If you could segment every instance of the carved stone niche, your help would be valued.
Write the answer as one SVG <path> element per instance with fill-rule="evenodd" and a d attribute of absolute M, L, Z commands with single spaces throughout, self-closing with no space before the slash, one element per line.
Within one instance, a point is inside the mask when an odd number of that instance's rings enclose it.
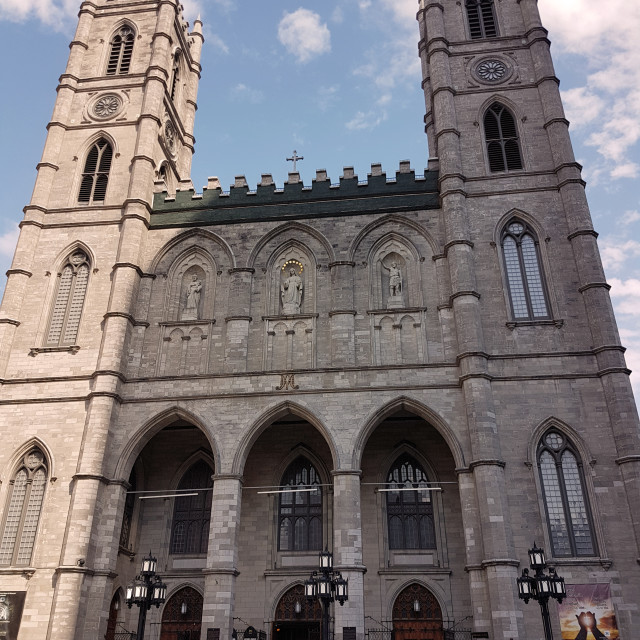
<path fill-rule="evenodd" d="M 372 249 L 369 262 L 371 266 L 371 294 L 370 309 L 399 309 L 421 305 L 421 300 L 419 286 L 418 257 L 415 251 L 404 243 L 402 238 L 395 234 L 391 234 L 377 243 Z"/>
<path fill-rule="evenodd" d="M 213 318 L 216 276 L 216 266 L 208 255 L 197 249 L 176 260 L 169 274 L 169 288 L 167 294 L 165 310 L 165 319 L 171 322 L 186 323 L 197 322 Z"/>
<path fill-rule="evenodd" d="M 282 251 L 272 260 L 268 270 L 269 276 L 268 288 L 269 294 L 267 304 L 267 316 L 275 316 L 288 317 L 315 313 L 315 263 L 295 244 Z"/>

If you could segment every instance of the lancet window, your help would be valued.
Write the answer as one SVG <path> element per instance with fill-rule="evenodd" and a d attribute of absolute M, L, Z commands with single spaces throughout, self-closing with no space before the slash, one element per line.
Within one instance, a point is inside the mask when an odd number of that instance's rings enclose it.
<path fill-rule="evenodd" d="M 113 150 L 111 145 L 106 139 L 101 138 L 90 149 L 85 162 L 78 198 L 78 204 L 94 204 L 104 202 L 106 193 L 113 154 Z"/>
<path fill-rule="evenodd" d="M 114 36 L 111 41 L 106 73 L 108 75 L 125 75 L 129 73 L 132 58 L 133 46 L 135 37 L 134 32 L 129 26 L 123 26 Z"/>
<path fill-rule="evenodd" d="M 279 509 L 279 551 L 313 551 L 322 549 L 322 482 L 316 469 L 309 460 L 301 456 L 294 461 L 287 469 L 281 481 L 281 489 L 291 489 L 280 494 Z"/>
<path fill-rule="evenodd" d="M 549 318 L 549 309 L 545 284 L 542 273 L 539 249 L 536 235 L 530 227 L 519 220 L 514 219 L 507 224 L 503 232 L 501 243 L 511 305 L 511 309 L 514 320 L 537 320 Z"/>
<path fill-rule="evenodd" d="M 564 557 L 595 556 L 596 550 L 591 514 L 587 500 L 581 459 L 577 451 L 569 440 L 558 430 L 550 430 L 543 437 L 538 446 L 538 465 L 544 497 L 547 519 L 554 557 Z"/>
<path fill-rule="evenodd" d="M 10 565 L 29 566 L 31 560 L 46 487 L 47 473 L 47 464 L 44 454 L 37 448 L 33 448 L 23 459 L 10 482 L 8 502 L 6 507 L 2 538 L 0 544 L 0 565 Z"/>
<path fill-rule="evenodd" d="M 211 512 L 213 482 L 212 477 L 213 472 L 210 466 L 204 461 L 200 460 L 190 467 L 179 483 L 178 490 L 193 490 L 194 495 L 175 498 L 174 514 L 172 526 L 171 547 L 171 554 L 206 554 L 208 546 L 209 527 Z"/>
<path fill-rule="evenodd" d="M 392 490 L 385 492 L 386 498 L 387 517 L 390 549 L 432 549 L 436 548 L 433 504 L 431 491 L 427 490 L 430 485 L 428 478 L 424 470 L 412 456 L 402 455 L 394 464 L 388 474 L 386 488 Z"/>
<path fill-rule="evenodd" d="M 490 172 L 497 172 L 515 170 L 519 170 L 523 168 L 519 139 L 515 119 L 512 113 L 502 104 L 495 102 L 487 110 L 484 117 L 484 128 Z"/>
<path fill-rule="evenodd" d="M 466 7 L 469 30 L 470 35 L 472 39 L 476 39 L 496 37 L 498 34 L 493 4 L 493 0 L 466 0 Z"/>
<path fill-rule="evenodd" d="M 72 345 L 76 344 L 79 327 L 86 294 L 90 270 L 89 258 L 83 251 L 77 250 L 69 257 L 58 275 L 58 283 L 47 336 L 47 345 L 54 346 Z"/>

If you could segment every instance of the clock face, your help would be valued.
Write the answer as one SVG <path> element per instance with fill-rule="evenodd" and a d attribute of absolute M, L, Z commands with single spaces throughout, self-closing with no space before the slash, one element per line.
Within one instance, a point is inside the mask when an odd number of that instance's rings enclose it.
<path fill-rule="evenodd" d="M 93 107 L 93 113 L 97 118 L 106 119 L 115 116 L 120 110 L 122 106 L 122 101 L 116 94 L 108 94 L 99 98 L 95 103 Z"/>
<path fill-rule="evenodd" d="M 482 80 L 486 82 L 498 82 L 506 77 L 508 69 L 506 65 L 501 61 L 496 59 L 492 59 L 490 60 L 486 60 L 478 64 L 475 71 L 476 75 Z"/>

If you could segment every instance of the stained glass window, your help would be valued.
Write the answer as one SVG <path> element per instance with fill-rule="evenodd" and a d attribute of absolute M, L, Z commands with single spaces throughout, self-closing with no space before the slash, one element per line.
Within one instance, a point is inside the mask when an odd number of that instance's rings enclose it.
<path fill-rule="evenodd" d="M 419 489 L 429 487 L 427 475 L 415 459 L 408 455 L 403 455 L 395 462 L 388 475 L 386 488 L 393 490 L 386 492 L 386 502 L 390 549 L 435 549 L 436 545 L 432 496 L 430 491 Z"/>
<path fill-rule="evenodd" d="M 26 566 L 30 564 L 34 546 L 45 492 L 47 477 L 47 469 L 44 454 L 36 448 L 30 451 L 23 459 L 19 468 L 14 475 L 11 481 L 9 502 L 7 506 L 2 538 L 0 542 L 0 565 L 11 565 Z"/>
<path fill-rule="evenodd" d="M 539 250 L 536 235 L 528 226 L 517 220 L 513 220 L 506 225 L 502 235 L 502 249 L 512 313 L 514 320 L 527 320 L 546 319 L 550 317 L 548 306 L 547 295 L 540 264 Z"/>
<path fill-rule="evenodd" d="M 543 438 L 538 447 L 538 461 L 550 536 L 554 557 L 595 556 L 596 550 L 590 513 L 585 497 L 584 482 L 580 460 L 577 452 L 570 442 L 559 431 L 550 431 Z"/>
<path fill-rule="evenodd" d="M 279 507 L 279 551 L 309 551 L 322 550 L 322 483 L 317 471 L 307 458 L 300 456 L 286 470 L 281 481 L 282 489 L 292 488 L 280 494 Z"/>

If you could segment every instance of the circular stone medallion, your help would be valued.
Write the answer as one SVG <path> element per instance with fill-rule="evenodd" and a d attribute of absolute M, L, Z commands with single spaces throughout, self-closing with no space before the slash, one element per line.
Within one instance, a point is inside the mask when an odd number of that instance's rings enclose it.
<path fill-rule="evenodd" d="M 93 115 L 98 118 L 103 119 L 107 119 L 115 116 L 122 109 L 122 101 L 119 96 L 112 94 L 107 94 L 100 97 L 93 105 Z"/>
<path fill-rule="evenodd" d="M 507 78 L 508 68 L 501 60 L 492 59 L 482 61 L 478 64 L 475 70 L 476 77 L 485 82 L 499 82 Z"/>

